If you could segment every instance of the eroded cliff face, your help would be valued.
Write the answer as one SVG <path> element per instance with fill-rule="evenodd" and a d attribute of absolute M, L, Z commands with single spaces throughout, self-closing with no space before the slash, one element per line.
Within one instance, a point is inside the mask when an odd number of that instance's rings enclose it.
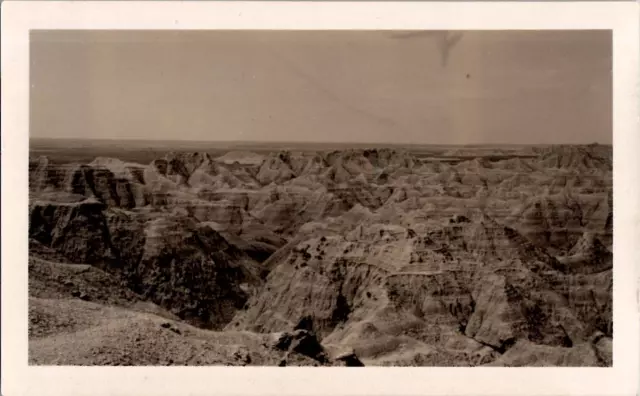
<path fill-rule="evenodd" d="M 59 164 L 42 157 L 30 163 L 30 256 L 55 264 L 32 263 L 30 270 L 39 289 L 34 299 L 59 298 L 68 276 L 83 286 L 71 298 L 84 300 L 77 309 L 98 320 L 86 303 L 118 306 L 126 311 L 113 314 L 144 334 L 157 334 L 167 349 L 207 347 L 209 351 L 199 358 L 176 353 L 182 363 L 213 362 L 225 364 L 324 365 L 581 365 L 611 365 L 612 328 L 612 209 L 610 153 L 599 147 L 555 147 L 505 158 L 466 157 L 466 152 L 448 153 L 456 160 L 448 162 L 418 157 L 403 150 L 378 149 L 319 152 L 280 151 L 264 155 L 234 152 L 216 159 L 207 153 L 171 152 L 145 166 L 104 157 L 85 164 Z M 81 275 L 49 266 L 56 264 L 89 265 L 93 272 Z M 197 334 L 189 324 L 206 330 L 213 343 L 200 344 L 185 334 Z M 34 318 L 47 319 L 48 302 L 35 300 Z M 146 344 L 131 360 L 157 361 Z M 129 315 L 133 302 L 151 304 L 154 308 Z M 120 289 L 117 300 L 106 298 L 101 286 Z M 91 361 L 91 351 L 80 351 L 71 360 Z M 170 321 L 168 327 L 155 328 L 158 314 Z M 52 353 L 58 348 L 42 340 L 42 347 Z M 116 337 L 102 340 L 117 349 Z M 53 280 L 42 274 L 60 273 Z"/>
<path fill-rule="evenodd" d="M 389 362 L 392 358 L 379 351 L 371 352 L 373 345 L 385 338 L 404 337 L 436 349 L 461 337 L 472 338 L 471 349 L 478 344 L 488 347 L 498 355 L 506 352 L 518 340 L 527 340 L 539 345 L 561 348 L 587 343 L 611 312 L 604 307 L 610 302 L 600 301 L 602 308 L 589 311 L 591 297 L 575 286 L 576 276 L 583 282 L 596 282 L 561 266 L 559 262 L 512 229 L 502 226 L 484 215 L 473 221 L 457 219 L 451 224 L 421 237 L 416 231 L 398 226 L 355 227 L 359 237 L 334 235 L 310 236 L 278 257 L 262 291 L 249 301 L 247 310 L 240 312 L 227 328 L 266 332 L 292 327 L 304 318 L 309 318 L 320 335 L 330 344 L 342 344 L 347 338 L 363 362 Z M 437 364 L 452 359 L 450 350 L 439 360 L 433 356 L 425 361 Z M 388 353 L 401 361 L 406 357 L 392 348 Z M 602 276 L 610 273 L 610 268 L 596 273 Z"/>
<path fill-rule="evenodd" d="M 30 207 L 30 217 L 29 236 L 34 239 L 54 249 L 74 263 L 95 263 L 113 257 L 110 247 L 107 228 L 103 213 L 107 205 L 92 199 L 76 203 L 34 202 Z"/>
<path fill-rule="evenodd" d="M 215 328 L 225 325 L 261 283 L 259 265 L 242 251 L 231 245 L 218 233 L 209 227 L 181 214 L 155 214 L 135 213 L 108 208 L 104 204 L 92 200 L 72 204 L 36 203 L 32 206 L 30 232 L 32 238 L 61 255 L 70 263 L 89 264 L 113 274 L 127 287 L 144 298 L 172 312 L 181 318 L 202 327 Z"/>

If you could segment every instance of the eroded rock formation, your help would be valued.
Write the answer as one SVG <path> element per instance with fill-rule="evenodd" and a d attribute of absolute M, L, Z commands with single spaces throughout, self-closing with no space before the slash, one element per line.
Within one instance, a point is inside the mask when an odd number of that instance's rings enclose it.
<path fill-rule="evenodd" d="M 401 150 L 281 151 L 262 154 L 236 150 L 217 157 L 204 152 L 171 152 L 145 165 L 101 157 L 83 165 L 37 157 L 30 162 L 30 357 L 36 363 L 93 364 L 367 365 L 428 366 L 526 365 L 611 366 L 612 314 L 612 168 L 610 146 L 559 146 L 486 155 L 467 149 L 442 153 L 435 158 Z M 92 338 L 80 348 L 66 348 L 82 337 Z"/>

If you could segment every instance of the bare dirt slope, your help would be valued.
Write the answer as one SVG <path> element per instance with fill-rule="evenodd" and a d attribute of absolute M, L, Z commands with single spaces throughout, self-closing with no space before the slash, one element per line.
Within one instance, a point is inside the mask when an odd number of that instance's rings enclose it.
<path fill-rule="evenodd" d="M 212 364 L 236 365 L 551 366 L 610 366 L 612 361 L 612 176 L 611 147 L 590 145 L 501 150 L 498 156 L 471 148 L 427 157 L 396 149 L 350 149 L 331 151 L 282 151 L 265 154 L 239 150 L 216 156 L 203 152 L 169 152 L 145 165 L 102 156 L 83 164 L 43 157 L 30 159 L 29 353 L 32 364 L 185 365 Z"/>

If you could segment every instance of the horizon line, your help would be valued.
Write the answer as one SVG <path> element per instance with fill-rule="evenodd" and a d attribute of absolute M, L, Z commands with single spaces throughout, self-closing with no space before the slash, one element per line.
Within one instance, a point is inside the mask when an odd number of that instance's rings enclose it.
<path fill-rule="evenodd" d="M 282 141 L 276 140 L 272 141 L 258 140 L 208 140 L 166 139 L 120 138 L 109 138 L 105 137 L 101 138 L 71 137 L 33 137 L 29 136 L 29 141 L 39 140 L 68 141 L 86 141 L 109 142 L 116 142 L 120 141 L 137 142 L 180 143 L 184 144 L 195 143 L 228 144 L 290 144 L 314 145 L 327 144 L 354 145 L 381 145 L 402 146 L 407 145 L 430 146 L 487 146 L 491 145 L 502 146 L 530 146 L 553 145 L 595 145 L 613 146 L 613 142 L 607 143 L 597 141 L 546 143 L 513 143 L 503 142 L 473 143 L 439 143 L 417 142 L 383 142 L 377 141 L 367 142 L 345 141 Z"/>

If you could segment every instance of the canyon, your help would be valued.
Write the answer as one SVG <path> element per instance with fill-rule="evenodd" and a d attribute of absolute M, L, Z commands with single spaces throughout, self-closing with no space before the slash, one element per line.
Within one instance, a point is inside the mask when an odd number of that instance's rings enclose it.
<path fill-rule="evenodd" d="M 611 145 L 584 145 L 477 147 L 472 146 L 382 147 L 243 147 L 208 150 L 159 150 L 152 153 L 112 149 L 81 151 L 61 156 L 62 149 L 32 150 L 29 165 L 29 362 L 36 365 L 255 365 L 278 366 L 612 366 L 613 209 Z"/>

